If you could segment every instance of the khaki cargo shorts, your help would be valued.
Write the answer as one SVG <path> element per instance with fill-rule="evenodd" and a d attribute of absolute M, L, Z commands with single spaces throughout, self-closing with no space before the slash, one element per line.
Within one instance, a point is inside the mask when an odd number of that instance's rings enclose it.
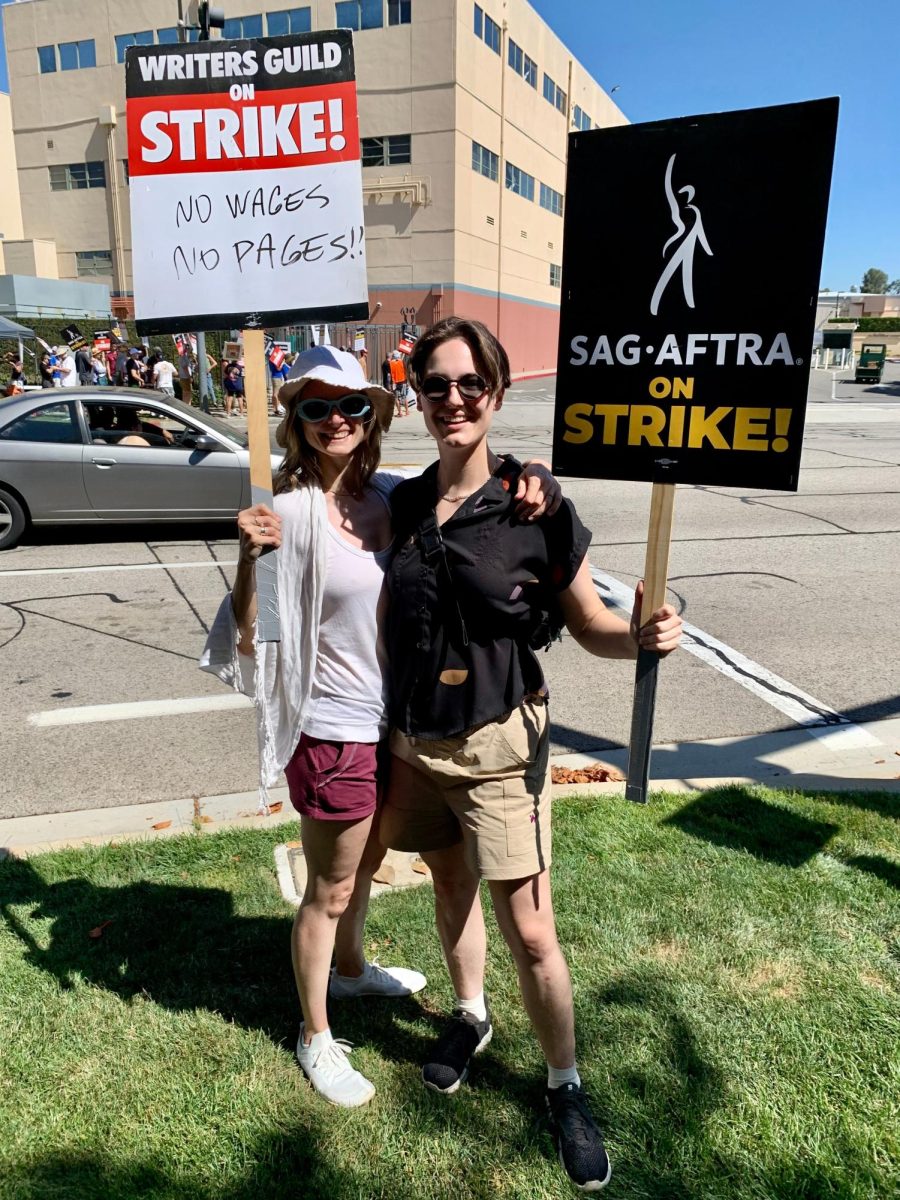
<path fill-rule="evenodd" d="M 434 740 L 412 737 L 395 730 L 390 737 L 391 762 L 389 785 L 380 818 L 380 836 L 384 844 L 397 850 L 425 852 L 445 849 L 462 841 L 467 864 L 480 878 L 499 880 L 528 878 L 549 867 L 551 860 L 551 832 L 548 713 L 545 699 L 535 696 L 501 718 L 449 739 Z"/>

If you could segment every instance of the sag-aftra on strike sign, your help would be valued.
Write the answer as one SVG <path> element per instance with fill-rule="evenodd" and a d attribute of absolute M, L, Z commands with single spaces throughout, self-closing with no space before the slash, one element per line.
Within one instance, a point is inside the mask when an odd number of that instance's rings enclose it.
<path fill-rule="evenodd" d="M 357 320 L 368 313 L 360 154 L 351 32 L 338 30 L 289 37 L 129 48 L 126 61 L 127 115 L 136 319 L 141 332 L 171 332 L 187 327 L 236 328 L 304 321 Z"/>
<path fill-rule="evenodd" d="M 810 359 L 839 102 L 819 101 L 570 134 L 563 258 L 561 322 L 553 458 L 554 471 L 575 476 L 797 490 Z"/>

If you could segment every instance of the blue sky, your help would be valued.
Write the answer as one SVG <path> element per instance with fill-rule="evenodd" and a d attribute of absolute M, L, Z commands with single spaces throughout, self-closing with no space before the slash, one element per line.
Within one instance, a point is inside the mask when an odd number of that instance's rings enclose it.
<path fill-rule="evenodd" d="M 607 90 L 618 84 L 617 101 L 629 119 L 634 122 L 840 95 L 841 113 L 821 285 L 841 290 L 858 283 L 869 266 L 884 268 L 891 280 L 900 278 L 900 128 L 896 82 L 898 62 L 898 0 L 872 0 L 856 5 L 847 0 L 757 0 L 753 5 L 732 0 L 617 0 L 616 4 L 594 0 L 531 0 L 532 4 Z M 7 89 L 5 53 L 0 56 L 0 88 Z M 242 11 L 253 6 L 242 0 Z"/>
<path fill-rule="evenodd" d="M 874 0 L 857 4 L 844 0 L 756 0 L 752 4 L 735 0 L 617 0 L 616 4 L 594 0 L 529 0 L 536 9 L 607 91 L 620 84 L 614 98 L 631 122 L 791 102 L 836 95 L 842 99 L 821 285 L 838 291 L 858 285 L 867 267 L 881 267 L 891 280 L 900 279 L 900 104 L 897 89 L 899 0 Z"/>

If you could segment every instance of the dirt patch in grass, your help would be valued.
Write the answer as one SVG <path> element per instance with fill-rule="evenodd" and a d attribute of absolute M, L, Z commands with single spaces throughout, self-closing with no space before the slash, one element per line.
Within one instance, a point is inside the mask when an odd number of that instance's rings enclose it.
<path fill-rule="evenodd" d="M 803 973 L 797 965 L 784 960 L 771 960 L 759 964 L 747 975 L 740 975 L 736 973 L 731 977 L 737 988 L 757 994 L 765 992 L 769 996 L 776 999 L 795 1000 L 803 993 Z"/>
<path fill-rule="evenodd" d="M 672 938 L 665 938 L 650 945 L 642 952 L 641 957 L 660 964 L 669 965 L 677 965 L 683 962 L 688 952 L 686 947 Z"/>
<path fill-rule="evenodd" d="M 875 971 L 867 970 L 863 970 L 859 972 L 858 978 L 865 986 L 873 988 L 885 994 L 889 993 L 893 990 L 889 981 Z"/>

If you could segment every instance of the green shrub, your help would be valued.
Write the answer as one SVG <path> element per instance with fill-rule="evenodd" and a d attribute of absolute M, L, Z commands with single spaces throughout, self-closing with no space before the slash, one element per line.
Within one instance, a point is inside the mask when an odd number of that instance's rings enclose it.
<path fill-rule="evenodd" d="M 858 327 L 857 331 L 867 333 L 884 332 L 882 333 L 895 332 L 900 332 L 900 317 L 887 317 L 883 318 L 869 317 L 864 317 L 859 319 Z"/>

